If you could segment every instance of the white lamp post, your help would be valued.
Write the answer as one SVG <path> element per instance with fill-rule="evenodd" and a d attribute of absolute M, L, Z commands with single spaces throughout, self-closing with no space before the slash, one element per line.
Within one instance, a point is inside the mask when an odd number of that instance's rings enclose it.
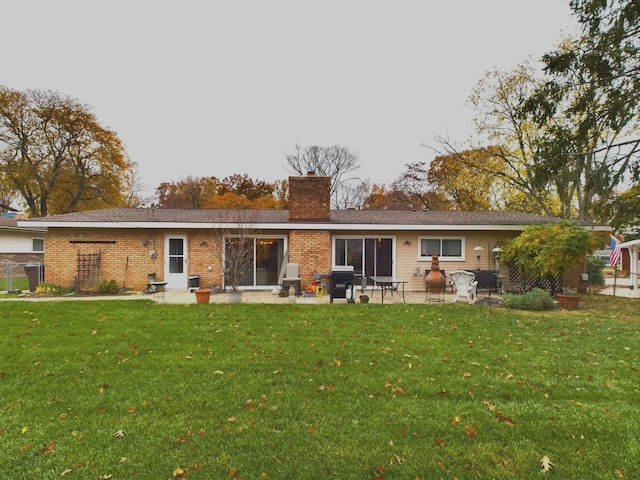
<path fill-rule="evenodd" d="M 495 261 L 495 271 L 499 273 L 500 268 L 499 257 L 500 257 L 500 253 L 503 252 L 503 248 L 502 250 L 499 246 L 497 246 L 493 249 L 492 250 L 493 255 L 494 253 Z"/>
<path fill-rule="evenodd" d="M 481 261 L 480 263 L 481 258 L 481 254 L 480 252 L 484 250 L 483 247 L 482 247 L 478 244 L 473 250 L 477 252 L 476 256 L 477 262 L 476 270 L 481 270 Z"/>

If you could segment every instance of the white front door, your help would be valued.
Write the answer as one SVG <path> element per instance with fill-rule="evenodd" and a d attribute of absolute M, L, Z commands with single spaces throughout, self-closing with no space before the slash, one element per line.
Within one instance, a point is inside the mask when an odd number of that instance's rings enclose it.
<path fill-rule="evenodd" d="M 167 282 L 166 289 L 186 289 L 188 284 L 187 265 L 187 239 L 186 235 L 170 235 L 165 237 L 165 241 L 164 250 L 165 254 L 164 263 L 164 280 Z"/>

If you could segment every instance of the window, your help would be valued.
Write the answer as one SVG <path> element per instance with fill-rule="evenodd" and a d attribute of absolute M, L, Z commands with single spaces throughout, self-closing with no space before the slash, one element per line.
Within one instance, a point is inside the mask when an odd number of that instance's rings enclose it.
<path fill-rule="evenodd" d="M 419 254 L 419 260 L 431 260 L 431 255 L 436 254 L 443 260 L 456 260 L 460 261 L 464 260 L 464 238 L 448 238 L 426 237 L 420 237 L 419 240 L 420 245 Z"/>
<path fill-rule="evenodd" d="M 32 251 L 35 252 L 44 252 L 44 239 L 42 238 L 33 238 L 32 241 Z"/>

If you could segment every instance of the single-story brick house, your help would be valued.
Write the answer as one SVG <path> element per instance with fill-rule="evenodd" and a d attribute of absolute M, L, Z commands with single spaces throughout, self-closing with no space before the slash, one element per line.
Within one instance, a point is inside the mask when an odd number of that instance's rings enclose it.
<path fill-rule="evenodd" d="M 202 286 L 216 284 L 224 288 L 222 269 L 224 237 L 240 225 L 253 231 L 254 255 L 253 269 L 243 282 L 242 289 L 271 289 L 278 285 L 281 268 L 284 262 L 300 263 L 301 286 L 305 287 L 315 281 L 314 273 L 329 273 L 335 265 L 353 265 L 356 273 L 371 275 L 390 275 L 407 280 L 406 290 L 424 290 L 424 272 L 431 267 L 431 253 L 440 253 L 440 270 L 468 269 L 495 270 L 496 264 L 494 249 L 506 240 L 515 237 L 530 223 L 551 223 L 558 219 L 513 212 L 474 212 L 452 211 L 330 210 L 330 178 L 310 175 L 289 178 L 289 210 L 240 210 L 119 208 L 66 214 L 24 221 L 21 225 L 46 227 L 48 232 L 45 256 L 46 281 L 60 285 L 72 285 L 76 278 L 91 275 L 89 269 L 99 270 L 100 280 L 115 280 L 132 289 L 143 290 L 148 282 L 148 273 L 155 272 L 157 280 L 166 281 L 168 289 L 188 289 L 191 278 L 198 276 Z M 608 225 L 584 224 L 595 231 L 610 231 Z M 508 270 L 500 264 L 500 271 L 508 283 Z"/>

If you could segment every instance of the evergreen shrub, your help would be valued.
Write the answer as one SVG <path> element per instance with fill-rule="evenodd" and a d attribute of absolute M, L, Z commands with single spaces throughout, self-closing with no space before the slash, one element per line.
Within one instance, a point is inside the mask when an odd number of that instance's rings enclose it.
<path fill-rule="evenodd" d="M 533 289 L 522 294 L 514 294 L 508 293 L 503 295 L 503 304 L 505 308 L 524 310 L 538 311 L 547 310 L 553 308 L 554 302 L 549 292 L 540 288 L 533 288 Z"/>

